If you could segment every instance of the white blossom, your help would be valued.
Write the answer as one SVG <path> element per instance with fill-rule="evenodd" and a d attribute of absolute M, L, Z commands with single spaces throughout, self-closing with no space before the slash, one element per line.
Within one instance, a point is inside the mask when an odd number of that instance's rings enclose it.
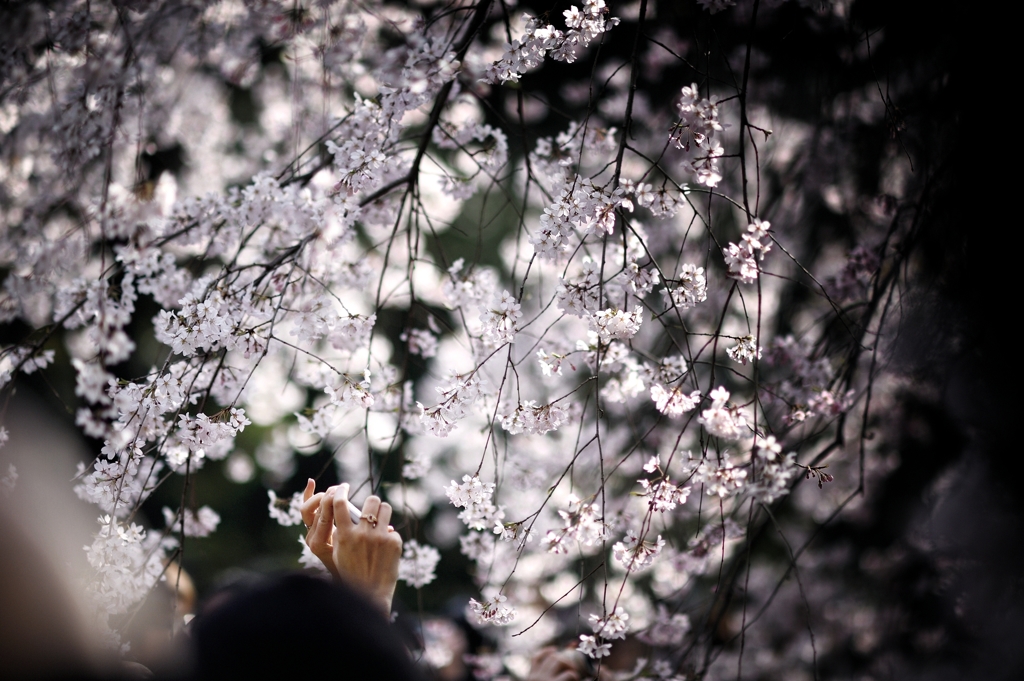
<path fill-rule="evenodd" d="M 553 352 L 550 354 L 540 347 L 537 351 L 538 362 L 544 376 L 562 376 L 562 364 L 567 355 L 558 354 Z"/>
<path fill-rule="evenodd" d="M 767 235 L 771 224 L 756 218 L 748 227 L 739 245 L 730 242 L 724 253 L 724 257 L 729 276 L 734 278 L 745 284 L 753 283 L 757 279 L 760 266 L 759 261 L 764 259 L 771 247 L 771 243 Z"/>
<path fill-rule="evenodd" d="M 509 624 L 515 619 L 516 613 L 514 608 L 505 604 L 508 598 L 499 593 L 480 602 L 470 598 L 469 609 L 476 622 L 491 624 L 500 626 Z"/>
<path fill-rule="evenodd" d="M 460 537 L 460 549 L 463 555 L 474 561 L 487 561 L 492 555 L 495 549 L 496 539 L 492 533 L 478 531 L 474 531 Z"/>
<path fill-rule="evenodd" d="M 190 509 L 182 509 L 183 517 L 167 507 L 163 508 L 164 519 L 169 531 L 173 534 L 180 532 L 183 524 L 185 537 L 206 537 L 215 531 L 221 520 L 220 515 L 208 506 L 204 506 L 194 512 Z"/>
<path fill-rule="evenodd" d="M 494 483 L 484 483 L 476 476 L 464 475 L 462 485 L 451 480 L 451 485 L 445 488 L 445 492 L 453 505 L 457 508 L 463 508 L 458 517 L 471 529 L 478 530 L 484 530 L 492 527 L 504 518 L 504 512 L 502 508 L 494 505 L 491 500 L 495 487 Z"/>
<path fill-rule="evenodd" d="M 613 557 L 629 572 L 640 572 L 649 567 L 665 546 L 665 541 L 659 534 L 656 540 L 650 541 L 637 535 L 631 528 L 622 540 L 613 545 Z"/>
<path fill-rule="evenodd" d="M 712 405 L 701 413 L 698 422 L 705 427 L 712 436 L 732 441 L 740 439 L 744 434 L 746 426 L 745 419 L 736 406 L 728 406 L 730 393 L 720 386 L 710 393 Z"/>
<path fill-rule="evenodd" d="M 661 290 L 667 301 L 681 309 L 688 309 L 708 299 L 708 282 L 702 268 L 687 262 L 680 267 L 679 272 L 678 287 L 667 287 Z"/>
<path fill-rule="evenodd" d="M 714 136 L 725 127 L 718 121 L 718 109 L 715 100 L 700 97 L 698 87 L 696 83 L 682 88 L 681 97 L 677 107 L 680 116 L 671 133 L 670 140 L 684 155 L 683 167 L 693 174 L 698 183 L 710 187 L 716 187 L 722 178 L 717 159 L 723 155 L 721 144 Z"/>
<path fill-rule="evenodd" d="M 480 397 L 480 381 L 473 375 L 465 376 L 458 374 L 453 374 L 447 386 L 434 388 L 441 398 L 437 404 L 429 408 L 418 402 L 416 403 L 421 412 L 420 421 L 428 431 L 439 437 L 446 437 L 460 420 L 466 415 L 466 406 Z"/>
<path fill-rule="evenodd" d="M 483 325 L 483 336 L 486 341 L 495 346 L 513 342 L 517 328 L 517 320 L 522 316 L 519 303 L 506 290 L 494 300 L 490 307 L 480 314 L 480 320 Z"/>
<path fill-rule="evenodd" d="M 647 497 L 649 505 L 655 512 L 665 512 L 673 510 L 678 506 L 685 503 L 691 490 L 690 486 L 678 487 L 667 478 L 653 482 L 645 480 L 638 481 L 644 491 L 643 496 Z"/>
<path fill-rule="evenodd" d="M 730 358 L 739 363 L 745 365 L 749 362 L 761 359 L 762 355 L 762 348 L 756 345 L 756 339 L 751 335 L 747 335 L 738 339 L 736 345 L 727 349 L 727 353 Z"/>
<path fill-rule="evenodd" d="M 304 534 L 299 534 L 298 541 L 302 548 L 300 553 L 299 562 L 303 568 L 313 570 L 324 575 L 329 574 L 327 568 L 324 564 L 311 550 L 308 545 Z"/>
<path fill-rule="evenodd" d="M 627 612 L 621 607 L 616 607 L 614 611 L 605 617 L 598 616 L 597 614 L 591 614 L 589 618 L 589 623 L 596 636 L 606 640 L 624 639 L 629 626 L 628 622 L 629 616 Z"/>
<path fill-rule="evenodd" d="M 567 31 L 563 32 L 551 25 L 544 25 L 538 20 L 528 16 L 525 34 L 517 39 L 505 44 L 503 57 L 488 67 L 485 78 L 489 82 L 518 81 L 521 75 L 538 66 L 548 52 L 553 59 L 572 63 L 577 57 L 578 50 L 586 47 L 598 36 L 618 24 L 618 19 L 606 19 L 607 9 L 604 0 L 585 0 L 582 11 L 575 5 L 563 12 Z"/>
<path fill-rule="evenodd" d="M 449 305 L 453 308 L 472 308 L 480 306 L 493 296 L 496 283 L 496 278 L 492 270 L 484 268 L 477 268 L 469 272 L 463 272 L 465 267 L 464 260 L 460 258 L 454 262 L 448 270 L 448 279 L 442 284 L 442 290 Z"/>
<path fill-rule="evenodd" d="M 436 567 L 440 559 L 440 554 L 436 548 L 428 545 L 420 545 L 414 538 L 405 542 L 401 559 L 399 563 L 399 573 L 398 578 L 414 588 L 420 588 L 434 581 Z"/>
<path fill-rule="evenodd" d="M 347 373 L 343 373 L 337 376 L 335 382 L 325 387 L 324 391 L 330 398 L 332 404 L 343 406 L 353 406 L 367 408 L 374 406 L 375 398 L 371 391 L 370 372 L 367 368 L 363 373 L 361 379 Z"/>
<path fill-rule="evenodd" d="M 514 435 L 523 432 L 540 435 L 557 429 L 569 420 L 569 415 L 567 410 L 556 404 L 549 404 L 538 406 L 533 400 L 518 404 L 515 409 L 502 417 L 501 424 L 503 429 Z"/>
<path fill-rule="evenodd" d="M 746 491 L 762 503 L 771 503 L 789 493 L 789 483 L 800 471 L 795 462 L 796 452 L 789 452 L 783 455 L 782 446 L 773 435 L 764 438 L 756 437 L 754 450 L 756 457 L 753 479 L 746 487 Z"/>
<path fill-rule="evenodd" d="M 302 493 L 298 492 L 286 499 L 279 498 L 273 490 L 268 490 L 268 495 L 269 499 L 268 510 L 271 518 L 275 520 L 281 525 L 286 527 L 298 525 L 302 523 L 301 509 L 302 499 Z"/>
<path fill-rule="evenodd" d="M 737 494 L 745 486 L 748 475 L 747 469 L 733 464 L 727 453 L 722 453 L 719 459 L 718 465 L 714 466 L 707 462 L 702 466 L 700 478 L 704 481 L 707 495 L 723 498 Z"/>
<path fill-rule="evenodd" d="M 632 338 L 639 330 L 643 321 L 643 308 L 637 304 L 631 312 L 612 308 L 599 311 L 590 317 L 591 327 L 603 342 L 608 342 L 612 340 L 626 340 Z"/>
<path fill-rule="evenodd" d="M 687 412 L 694 410 L 701 400 L 700 390 L 685 391 L 682 386 L 668 387 L 656 383 L 651 386 L 650 393 L 658 411 L 672 417 L 678 417 Z"/>
<path fill-rule="evenodd" d="M 590 635 L 580 635 L 580 642 L 576 648 L 580 653 L 584 654 L 593 659 L 598 659 L 609 656 L 611 645 L 608 643 L 599 643 L 595 637 Z"/>

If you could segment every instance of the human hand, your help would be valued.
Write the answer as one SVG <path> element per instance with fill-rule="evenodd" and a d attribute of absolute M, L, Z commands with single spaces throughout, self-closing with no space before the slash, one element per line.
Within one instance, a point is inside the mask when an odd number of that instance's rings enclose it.
<path fill-rule="evenodd" d="M 332 499 L 328 500 L 328 493 L 333 494 L 334 486 L 330 487 L 326 492 L 315 493 L 315 481 L 310 477 L 303 494 L 303 502 L 300 508 L 303 522 L 307 528 L 306 543 L 312 553 L 318 557 L 335 579 L 339 577 L 338 571 L 333 560 L 333 512 Z M 332 506 L 331 511 L 325 511 L 327 506 Z"/>
<path fill-rule="evenodd" d="M 362 588 L 381 604 L 386 616 L 390 615 L 391 605 L 398 577 L 399 562 L 402 554 L 402 541 L 400 536 L 389 523 L 392 515 L 392 506 L 375 495 L 369 496 L 364 502 L 359 524 L 352 524 L 347 517 L 348 494 L 349 484 L 341 484 L 333 494 L 333 514 L 336 519 L 335 525 L 333 553 L 334 562 L 342 578 Z"/>
<path fill-rule="evenodd" d="M 306 540 L 311 550 L 325 565 L 334 576 L 356 586 L 369 594 L 389 616 L 398 574 L 398 567 L 402 549 L 402 539 L 388 523 L 392 514 L 392 507 L 377 496 L 370 496 L 365 501 L 358 525 L 349 521 L 348 483 L 332 487 L 323 493 L 313 494 L 313 482 L 307 484 L 301 509 L 304 522 L 310 527 Z"/>
<path fill-rule="evenodd" d="M 581 681 L 581 673 L 580 654 L 573 650 L 559 650 L 551 646 L 540 649 L 532 658 L 530 671 L 525 681 Z"/>

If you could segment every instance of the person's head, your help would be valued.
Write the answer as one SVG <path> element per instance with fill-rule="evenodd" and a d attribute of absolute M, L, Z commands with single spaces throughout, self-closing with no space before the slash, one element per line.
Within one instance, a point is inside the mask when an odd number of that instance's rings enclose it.
<path fill-rule="evenodd" d="M 345 586 L 300 573 L 270 578 L 242 589 L 233 589 L 225 596 L 214 596 L 192 623 L 191 630 L 195 653 L 197 679 L 265 678 L 278 673 L 315 679 L 372 679 L 376 681 L 404 681 L 421 678 L 402 643 L 376 607 L 360 594 Z"/>

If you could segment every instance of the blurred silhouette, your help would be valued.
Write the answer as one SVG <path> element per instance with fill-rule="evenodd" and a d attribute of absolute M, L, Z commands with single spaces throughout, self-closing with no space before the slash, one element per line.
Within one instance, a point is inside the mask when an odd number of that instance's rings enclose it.
<path fill-rule="evenodd" d="M 4 505 L 0 505 L 0 679 L 100 678 L 111 671 L 110 660 L 106 665 L 90 644 L 88 637 L 74 615 L 73 601 L 65 586 L 42 552 L 19 528 Z"/>
<path fill-rule="evenodd" d="M 195 651 L 195 679 L 266 678 L 273 674 L 345 679 L 410 680 L 422 678 L 404 647 L 374 602 L 348 585 L 302 574 L 290 574 L 269 578 L 254 585 L 232 587 L 211 597 L 189 628 Z"/>

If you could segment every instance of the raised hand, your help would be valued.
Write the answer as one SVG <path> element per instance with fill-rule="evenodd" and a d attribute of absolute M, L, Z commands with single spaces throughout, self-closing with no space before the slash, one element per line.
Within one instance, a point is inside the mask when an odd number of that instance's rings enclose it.
<path fill-rule="evenodd" d="M 300 511 L 308 529 L 306 541 L 310 549 L 325 565 L 332 575 L 361 589 L 377 602 L 386 614 L 390 613 L 391 604 L 398 576 L 398 567 L 402 549 L 401 537 L 389 523 L 393 508 L 374 494 L 366 499 L 358 523 L 351 522 L 348 497 L 349 487 L 347 483 L 331 487 L 323 493 L 314 493 L 314 482 L 310 479 L 304 492 L 304 501 Z"/>
<path fill-rule="evenodd" d="M 336 528 L 334 534 L 333 557 L 335 565 L 341 578 L 363 589 L 380 603 L 386 614 L 390 614 L 391 603 L 398 577 L 398 570 L 402 549 L 402 539 L 389 523 L 392 513 L 392 506 L 375 495 L 369 496 L 364 502 L 359 524 L 352 524 L 347 516 L 348 495 L 349 485 L 341 484 L 335 491 L 333 497 L 333 512 Z"/>
<path fill-rule="evenodd" d="M 332 575 L 337 578 L 339 574 L 333 560 L 333 491 L 337 488 L 333 485 L 325 492 L 315 493 L 315 483 L 313 479 L 309 479 L 303 494 L 304 501 L 300 509 L 303 521 L 307 529 L 306 542 L 312 553 L 318 557 Z"/>

